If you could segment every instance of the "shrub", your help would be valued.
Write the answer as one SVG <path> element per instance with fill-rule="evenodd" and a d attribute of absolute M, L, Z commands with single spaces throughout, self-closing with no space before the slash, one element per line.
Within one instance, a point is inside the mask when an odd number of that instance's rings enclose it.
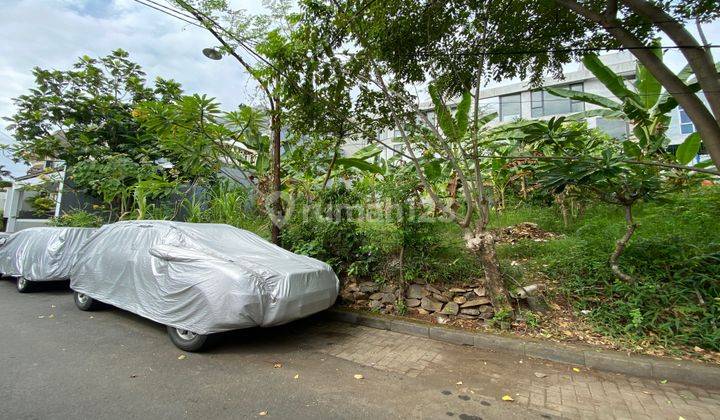
<path fill-rule="evenodd" d="M 50 219 L 49 225 L 59 227 L 100 227 L 103 223 L 102 219 L 98 215 L 82 210 L 79 210 L 64 214 L 59 217 Z"/>
<path fill-rule="evenodd" d="M 720 188 L 706 188 L 690 192 L 670 195 L 665 201 L 638 205 L 637 219 L 641 226 L 635 239 L 631 240 L 620 262 L 624 270 L 631 273 L 638 279 L 634 282 L 617 281 L 608 267 L 607 257 L 622 229 L 620 211 L 606 206 L 596 206 L 589 209 L 583 220 L 570 227 L 565 237 L 545 243 L 527 241 L 511 246 L 501 246 L 500 255 L 505 258 L 520 259 L 529 258 L 532 262 L 530 268 L 557 282 L 558 290 L 576 309 L 589 311 L 587 317 L 600 332 L 636 343 L 695 346 L 720 351 L 720 241 L 720 224 L 716 223 L 720 215 Z"/>
<path fill-rule="evenodd" d="M 379 247 L 372 243 L 357 223 L 350 218 L 349 210 L 360 198 L 343 184 L 339 182 L 319 194 L 318 199 L 321 209 L 320 215 L 307 210 L 311 204 L 307 202 L 298 202 L 288 224 L 283 231 L 283 245 L 292 251 L 319 259 L 331 265 L 339 275 L 358 277 L 368 277 L 379 262 Z"/>
<path fill-rule="evenodd" d="M 225 180 L 221 180 L 213 184 L 205 193 L 184 200 L 183 206 L 185 213 L 185 221 L 199 223 L 215 223 L 226 224 L 250 231 L 266 238 L 269 236 L 269 219 L 263 214 L 259 212 L 252 201 L 252 196 L 247 188 L 231 183 Z"/>

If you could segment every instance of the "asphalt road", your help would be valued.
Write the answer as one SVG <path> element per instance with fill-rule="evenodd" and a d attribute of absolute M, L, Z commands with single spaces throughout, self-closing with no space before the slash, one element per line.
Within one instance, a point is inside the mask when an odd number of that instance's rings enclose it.
<path fill-rule="evenodd" d="M 309 324 L 318 325 L 318 318 L 277 328 L 247 330 L 220 335 L 208 352 L 197 354 L 184 353 L 171 345 L 163 326 L 114 308 L 91 313 L 76 310 L 67 283 L 48 285 L 33 293 L 18 294 L 13 280 L 3 279 L 0 283 L 0 418 L 14 419 L 195 418 L 426 418 L 430 419 L 549 418 L 543 413 L 508 404 L 460 398 L 447 392 L 448 377 L 438 376 L 415 378 L 375 369 L 321 353 L 316 340 L 310 343 L 307 334 Z M 354 379 L 357 373 L 364 375 L 364 379 Z"/>

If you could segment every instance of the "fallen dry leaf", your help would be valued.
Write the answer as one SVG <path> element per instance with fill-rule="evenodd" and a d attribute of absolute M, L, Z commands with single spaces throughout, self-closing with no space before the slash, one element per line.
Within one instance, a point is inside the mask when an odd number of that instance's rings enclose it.
<path fill-rule="evenodd" d="M 179 356 L 178 357 L 177 359 L 179 360 L 183 360 L 186 359 L 187 356 L 183 354 Z"/>
<path fill-rule="evenodd" d="M 273 368 L 282 368 L 282 363 L 276 362 L 275 364 L 274 362 Z"/>
<path fill-rule="evenodd" d="M 267 416 L 268 412 L 266 411 L 262 411 L 258 413 L 260 417 L 261 416 Z"/>
<path fill-rule="evenodd" d="M 461 381 L 459 381 L 455 384 L 457 385 L 461 385 L 464 383 Z"/>
<path fill-rule="evenodd" d="M 50 319 L 51 319 L 55 318 L 54 314 L 52 314 L 47 317 Z"/>
<path fill-rule="evenodd" d="M 356 374 L 355 373 L 354 378 L 359 380 L 364 379 L 364 376 L 361 374 Z"/>
<path fill-rule="evenodd" d="M 535 372 L 534 375 L 539 378 L 544 378 L 548 376 L 549 375 L 539 372 Z"/>
<path fill-rule="evenodd" d="M 295 379 L 299 379 L 299 374 L 295 374 L 293 378 Z"/>
<path fill-rule="evenodd" d="M 503 401 L 511 402 L 515 400 L 509 395 L 504 395 L 502 398 Z"/>

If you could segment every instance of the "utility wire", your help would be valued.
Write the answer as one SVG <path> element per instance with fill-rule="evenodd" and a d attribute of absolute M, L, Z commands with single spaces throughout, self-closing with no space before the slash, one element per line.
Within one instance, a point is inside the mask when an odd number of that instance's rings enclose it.
<path fill-rule="evenodd" d="M 173 13 L 187 18 L 194 21 L 195 17 L 192 15 L 183 11 L 179 10 L 176 9 L 166 4 L 163 4 L 153 0 L 142 0 L 151 3 L 159 7 L 167 10 Z"/>
<path fill-rule="evenodd" d="M 156 10 L 167 15 L 187 23 L 203 29 L 207 29 L 195 22 L 174 14 L 160 7 L 166 7 L 162 6 L 159 7 L 152 4 L 145 3 L 140 0 L 132 0 L 138 3 L 145 6 Z M 145 1 L 151 1 L 147 0 Z"/>
<path fill-rule="evenodd" d="M 689 49 L 720 48 L 720 45 L 691 46 L 677 45 L 669 46 L 650 46 L 628 47 L 599 47 L 571 48 L 523 50 L 497 51 L 460 52 L 438 53 L 425 53 L 429 56 L 464 56 L 497 55 L 525 55 L 551 53 L 574 52 L 589 52 L 612 51 L 639 50 L 670 49 Z"/>

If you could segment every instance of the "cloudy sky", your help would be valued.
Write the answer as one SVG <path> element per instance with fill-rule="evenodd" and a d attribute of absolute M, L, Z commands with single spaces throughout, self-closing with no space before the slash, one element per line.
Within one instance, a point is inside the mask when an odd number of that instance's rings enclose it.
<path fill-rule="evenodd" d="M 241 103 L 252 102 L 255 90 L 233 60 L 210 61 L 200 53 L 203 48 L 216 45 L 211 36 L 201 29 L 175 19 L 130 0 L 0 0 L 0 110 L 0 117 L 12 115 L 14 109 L 11 99 L 25 92 L 33 86 L 32 68 L 38 66 L 43 68 L 66 69 L 81 55 L 102 56 L 117 48 L 126 49 L 133 59 L 142 66 L 151 80 L 157 76 L 174 79 L 181 82 L 186 92 L 207 94 L 217 98 L 227 110 Z M 711 43 L 720 45 L 720 24 L 716 23 L 704 26 Z M 236 0 L 237 5 L 253 12 L 261 11 L 262 0 Z M 15 175 L 24 174 L 24 166 L 12 163 L 7 157 L 0 157 L 0 163 L 13 171 Z M 0 121 L 0 142 L 11 142 L 5 121 Z M 677 52 L 670 52 L 669 58 L 677 69 L 684 65 Z"/>

